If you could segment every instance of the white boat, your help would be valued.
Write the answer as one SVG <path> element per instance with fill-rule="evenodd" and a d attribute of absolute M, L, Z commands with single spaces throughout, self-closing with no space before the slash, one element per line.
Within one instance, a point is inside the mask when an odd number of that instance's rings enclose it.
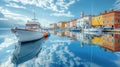
<path fill-rule="evenodd" d="M 43 33 L 41 28 L 40 25 L 40 23 L 36 20 L 38 19 L 33 18 L 35 19 L 31 19 L 33 20 L 27 22 L 24 29 L 20 28 L 17 28 L 17 27 L 13 29 L 11 29 L 14 34 L 15 34 L 18 39 L 19 42 L 24 42 L 31 41 L 39 39 L 43 37 Z"/>
<path fill-rule="evenodd" d="M 102 32 L 102 29 L 100 28 L 91 28 L 87 29 L 84 29 L 84 32 Z"/>

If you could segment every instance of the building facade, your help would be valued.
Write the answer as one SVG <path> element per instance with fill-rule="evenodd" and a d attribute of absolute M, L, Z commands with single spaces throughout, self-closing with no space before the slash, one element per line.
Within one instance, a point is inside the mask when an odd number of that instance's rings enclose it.
<path fill-rule="evenodd" d="M 92 17 L 92 21 L 91 25 L 94 27 L 102 27 L 103 25 L 103 17 L 101 13 L 100 15 L 94 16 Z"/>
<path fill-rule="evenodd" d="M 68 29 L 70 28 L 70 22 L 68 22 L 65 24 L 65 28 Z"/>
<path fill-rule="evenodd" d="M 103 14 L 103 26 L 105 27 L 116 28 L 120 28 L 120 11 L 116 11 L 112 10 L 108 12 L 106 10 Z"/>
<path fill-rule="evenodd" d="M 52 24 L 50 24 L 50 28 L 53 29 L 57 28 L 58 27 L 56 23 Z"/>
<path fill-rule="evenodd" d="M 63 29 L 65 29 L 65 26 L 67 22 L 65 21 L 61 21 L 57 23 L 58 28 Z"/>
<path fill-rule="evenodd" d="M 91 26 L 91 20 L 92 16 L 88 15 L 90 16 L 85 16 L 81 18 L 80 17 L 77 21 L 77 27 L 86 28 L 90 28 Z"/>
<path fill-rule="evenodd" d="M 75 20 L 72 20 L 68 23 L 70 23 L 70 28 L 75 27 L 77 23 L 77 19 L 73 19 Z"/>

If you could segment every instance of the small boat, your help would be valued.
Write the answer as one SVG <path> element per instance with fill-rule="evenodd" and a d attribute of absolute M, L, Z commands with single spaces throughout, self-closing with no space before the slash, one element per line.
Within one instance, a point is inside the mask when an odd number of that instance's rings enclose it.
<path fill-rule="evenodd" d="M 39 22 L 38 23 L 37 19 L 32 19 L 32 20 L 27 22 L 24 29 L 20 28 L 16 28 L 18 27 L 11 29 L 12 31 L 16 36 L 17 37 L 19 42 L 26 42 L 35 40 L 39 39 L 43 37 L 43 32 Z"/>
<path fill-rule="evenodd" d="M 70 28 L 69 30 L 75 32 L 80 32 L 81 30 L 81 28 L 79 27 L 72 27 L 74 28 Z"/>
<path fill-rule="evenodd" d="M 84 32 L 102 32 L 102 29 L 100 28 L 91 28 L 87 29 L 84 29 Z"/>
<path fill-rule="evenodd" d="M 44 31 L 43 34 L 44 37 L 46 37 L 50 36 L 50 33 L 46 31 Z"/>
<path fill-rule="evenodd" d="M 113 30 L 115 28 L 108 26 L 107 27 L 103 27 L 103 32 L 107 32 Z"/>

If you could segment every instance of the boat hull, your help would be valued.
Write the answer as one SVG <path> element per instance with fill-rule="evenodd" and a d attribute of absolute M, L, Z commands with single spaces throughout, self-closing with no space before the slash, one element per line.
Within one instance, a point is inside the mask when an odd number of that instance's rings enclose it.
<path fill-rule="evenodd" d="M 75 32 L 80 32 L 82 30 L 69 30 Z"/>
<path fill-rule="evenodd" d="M 84 32 L 102 32 L 102 29 L 96 28 L 93 28 L 89 29 L 84 29 Z"/>
<path fill-rule="evenodd" d="M 68 29 L 71 31 L 76 32 L 80 32 L 82 30 L 80 29 Z"/>
<path fill-rule="evenodd" d="M 14 32 L 17 37 L 19 42 L 27 42 L 37 40 L 43 38 L 43 32 L 38 30 L 39 31 L 35 31 L 23 30 L 15 30 L 15 32 Z"/>

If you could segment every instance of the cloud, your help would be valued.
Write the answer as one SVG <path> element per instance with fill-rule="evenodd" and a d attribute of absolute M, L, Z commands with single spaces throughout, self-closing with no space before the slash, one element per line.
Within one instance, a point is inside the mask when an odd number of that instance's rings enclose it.
<path fill-rule="evenodd" d="M 114 5 L 114 9 L 116 10 L 120 10 L 120 0 L 116 0 L 115 4 Z"/>
<path fill-rule="evenodd" d="M 72 16 L 69 10 L 69 7 L 75 3 L 79 1 L 80 0 L 8 0 L 11 1 L 18 3 L 22 3 L 24 5 L 30 4 L 28 5 L 34 5 L 38 7 L 42 7 L 41 8 L 53 11 L 53 13 L 56 13 L 51 16 L 57 16 L 57 17 L 61 16 L 72 17 L 73 15 Z M 67 15 L 66 13 L 67 11 Z M 59 14 L 56 14 L 57 13 Z"/>
<path fill-rule="evenodd" d="M 3 20 L 12 20 L 13 22 L 11 23 L 15 24 L 19 24 L 21 25 L 25 24 L 26 21 L 31 19 L 26 16 L 19 14 L 13 12 L 7 9 L 0 7 L 0 10 L 1 12 L 4 16 L 5 17 L 0 19 Z"/>
<path fill-rule="evenodd" d="M 6 6 L 17 8 L 21 8 L 26 9 L 26 7 L 18 5 L 18 4 L 10 2 L 9 4 L 6 4 Z"/>
<path fill-rule="evenodd" d="M 14 39 L 11 37 L 6 36 L 4 40 L 5 41 L 1 43 L 0 46 L 0 50 L 1 50 L 8 47 L 14 43 L 18 41 L 16 40 L 15 42 Z"/>
<path fill-rule="evenodd" d="M 0 20 L 9 20 L 6 18 L 0 18 Z"/>
<path fill-rule="evenodd" d="M 4 18 L 4 16 L 1 12 L 0 15 L 0 20 L 6 20 L 8 19 Z"/>
<path fill-rule="evenodd" d="M 3 61 L 0 65 L 0 67 L 14 67 L 14 63 L 13 65 L 11 61 L 12 57 L 10 57 L 12 56 L 8 57 L 8 60 L 4 62 Z"/>
<path fill-rule="evenodd" d="M 43 18 L 42 17 L 39 21 L 41 25 L 41 26 L 45 27 L 49 27 L 50 23 L 54 21 L 50 21 Z"/>
<path fill-rule="evenodd" d="M 75 56 L 74 53 L 73 54 L 70 50 L 69 52 L 69 48 L 68 48 L 71 43 L 70 44 L 66 43 L 66 45 L 62 43 L 64 43 L 65 42 L 60 43 L 61 42 L 55 42 L 57 43 L 52 43 L 50 46 L 46 45 L 45 44 L 42 48 L 42 51 L 40 53 L 37 58 L 33 58 L 33 59 L 26 62 L 23 62 L 25 63 L 18 65 L 21 67 L 30 67 L 28 65 L 32 66 L 30 65 L 37 67 L 41 66 L 42 67 L 42 66 L 46 67 L 50 67 L 53 63 L 54 66 L 54 64 L 58 66 L 58 67 L 62 65 L 66 67 L 75 67 L 73 66 L 78 65 L 79 66 L 81 62 L 79 61 L 81 61 L 80 57 Z M 68 41 L 64 41 L 66 42 Z"/>
<path fill-rule="evenodd" d="M 0 18 L 4 18 L 4 16 L 1 12 L 0 14 Z"/>
<path fill-rule="evenodd" d="M 74 17 L 74 15 L 72 15 L 70 11 L 66 13 L 62 12 L 54 13 L 49 16 L 55 16 L 60 17 L 61 16 L 70 17 Z"/>

